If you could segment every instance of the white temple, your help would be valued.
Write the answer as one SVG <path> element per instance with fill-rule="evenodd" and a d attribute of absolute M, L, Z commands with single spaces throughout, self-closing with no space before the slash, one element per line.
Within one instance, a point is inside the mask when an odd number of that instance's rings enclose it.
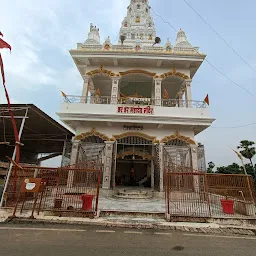
<path fill-rule="evenodd" d="M 202 101 L 195 100 L 192 96 L 193 78 L 206 57 L 197 47 L 193 47 L 188 40 L 184 31 L 180 30 L 177 34 L 176 42 L 172 42 L 168 39 L 160 44 L 153 45 L 157 36 L 153 19 L 150 13 L 149 0 L 132 0 L 127 9 L 127 15 L 122 22 L 119 34 L 119 42 L 115 45 L 109 37 L 102 43 L 100 39 L 100 30 L 95 26 L 91 24 L 88 36 L 84 43 L 79 43 L 75 49 L 69 51 L 84 81 L 81 95 L 75 96 L 67 96 L 58 113 L 60 120 L 76 132 L 70 158 L 70 164 L 75 164 L 81 159 L 84 145 L 91 144 L 91 148 L 97 148 L 96 144 L 105 145 L 102 185 L 102 189 L 111 190 L 118 186 L 145 186 L 160 192 L 163 192 L 164 167 L 163 150 L 169 150 L 175 164 L 196 170 L 201 169 L 202 163 L 197 162 L 202 153 L 195 140 L 195 136 L 210 126 L 214 120 L 210 115 L 208 106 Z M 135 181 L 131 179 L 131 170 L 135 172 Z M 170 147 L 165 149 L 166 144 Z"/>

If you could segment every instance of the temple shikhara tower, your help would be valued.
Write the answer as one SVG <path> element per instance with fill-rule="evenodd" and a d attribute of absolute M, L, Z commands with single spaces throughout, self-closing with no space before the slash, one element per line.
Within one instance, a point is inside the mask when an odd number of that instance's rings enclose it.
<path fill-rule="evenodd" d="M 193 94 L 193 78 L 206 57 L 199 49 L 191 44 L 183 30 L 178 31 L 175 42 L 170 42 L 168 37 L 173 35 L 167 34 L 160 43 L 151 13 L 151 8 L 148 0 L 132 0 L 127 8 L 127 14 L 122 21 L 119 33 L 119 42 L 113 42 L 109 36 L 101 42 L 99 28 L 91 23 L 88 37 L 84 43 L 78 43 L 76 49 L 69 50 L 75 64 L 83 79 L 83 85 L 81 85 L 81 95 L 73 96 L 66 96 L 58 114 L 61 121 L 74 130 L 76 134 L 72 145 L 63 157 L 63 163 L 72 165 L 81 163 L 86 160 L 86 155 L 89 148 L 93 152 L 104 148 L 102 183 L 103 190 L 113 190 L 119 187 L 137 186 L 150 188 L 156 192 L 163 192 L 164 182 L 164 151 L 167 151 L 174 165 L 191 170 L 205 171 L 205 165 L 203 145 L 196 143 L 195 136 L 210 126 L 214 120 L 211 116 L 207 105 Z"/>

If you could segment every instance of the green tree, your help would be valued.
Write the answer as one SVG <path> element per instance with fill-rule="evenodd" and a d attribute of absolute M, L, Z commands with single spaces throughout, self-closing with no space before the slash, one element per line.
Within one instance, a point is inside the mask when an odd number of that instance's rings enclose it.
<path fill-rule="evenodd" d="M 236 163 L 234 163 L 231 165 L 219 167 L 217 167 L 217 169 L 216 173 L 225 174 L 242 174 L 244 173 L 241 167 L 242 166 L 240 166 Z"/>
<path fill-rule="evenodd" d="M 250 160 L 251 165 L 253 166 L 252 158 L 255 156 L 256 152 L 256 150 L 254 146 L 255 144 L 255 142 L 250 141 L 246 140 L 242 140 L 244 141 L 241 141 L 239 146 L 236 148 L 240 149 L 240 152 L 243 157 Z"/>
<path fill-rule="evenodd" d="M 214 170 L 215 164 L 213 162 L 209 162 L 208 164 L 207 173 L 214 173 L 213 168 Z"/>
<path fill-rule="evenodd" d="M 246 164 L 245 166 L 246 168 L 247 174 L 252 176 L 256 183 L 256 174 L 255 176 L 256 164 L 254 167 L 250 164 Z"/>

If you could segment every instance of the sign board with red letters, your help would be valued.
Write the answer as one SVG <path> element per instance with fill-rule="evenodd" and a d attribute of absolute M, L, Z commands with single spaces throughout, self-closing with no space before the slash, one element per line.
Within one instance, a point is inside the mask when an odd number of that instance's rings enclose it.
<path fill-rule="evenodd" d="M 153 113 L 153 108 L 150 106 L 142 106 L 144 107 L 136 106 L 118 106 L 117 111 L 118 113 L 123 114 L 135 114 L 152 115 Z"/>

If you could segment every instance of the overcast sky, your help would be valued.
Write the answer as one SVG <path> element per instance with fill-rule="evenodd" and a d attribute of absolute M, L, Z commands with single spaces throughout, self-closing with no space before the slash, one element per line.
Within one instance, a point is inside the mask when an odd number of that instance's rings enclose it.
<path fill-rule="evenodd" d="M 100 28 L 102 43 L 109 34 L 113 43 L 117 42 L 120 25 L 126 13 L 126 8 L 131 0 L 46 0 L 42 1 L 28 0 L 0 0 L 0 30 L 4 35 L 4 39 L 12 45 L 13 49 L 11 56 L 7 50 L 3 54 L 5 65 L 7 85 L 11 96 L 12 103 L 33 103 L 58 121 L 56 114 L 62 101 L 60 90 L 64 91 L 68 94 L 81 95 L 82 80 L 69 54 L 68 50 L 76 48 L 76 42 L 85 42 L 91 21 Z M 204 63 L 194 78 L 192 85 L 193 100 L 203 100 L 206 94 L 209 93 L 211 104 L 211 114 L 216 120 L 212 127 L 201 133 L 196 139 L 205 145 L 208 162 L 213 161 L 218 165 L 225 165 L 234 162 L 239 162 L 228 146 L 236 147 L 241 139 L 246 139 L 256 141 L 256 125 L 233 129 L 215 127 L 233 127 L 252 123 L 256 123 L 255 111 L 256 107 L 255 96 L 251 96 L 215 71 L 208 63 Z M 181 28 L 186 32 L 190 42 L 195 46 L 199 46 L 201 51 L 206 53 L 210 62 L 233 80 L 256 95 L 255 83 L 256 79 L 256 74 L 223 43 L 182 0 L 150 0 L 151 5 L 154 11 L 172 24 L 177 29 Z M 256 69 L 256 36 L 255 31 L 256 23 L 255 16 L 256 2 L 252 0 L 241 1 L 227 0 L 187 0 L 218 32 L 223 37 Z M 155 21 L 157 33 L 164 44 L 168 36 L 173 44 L 177 33 L 152 13 Z M 4 94 L 1 87 L 0 94 L 0 101 L 4 102 Z"/>

